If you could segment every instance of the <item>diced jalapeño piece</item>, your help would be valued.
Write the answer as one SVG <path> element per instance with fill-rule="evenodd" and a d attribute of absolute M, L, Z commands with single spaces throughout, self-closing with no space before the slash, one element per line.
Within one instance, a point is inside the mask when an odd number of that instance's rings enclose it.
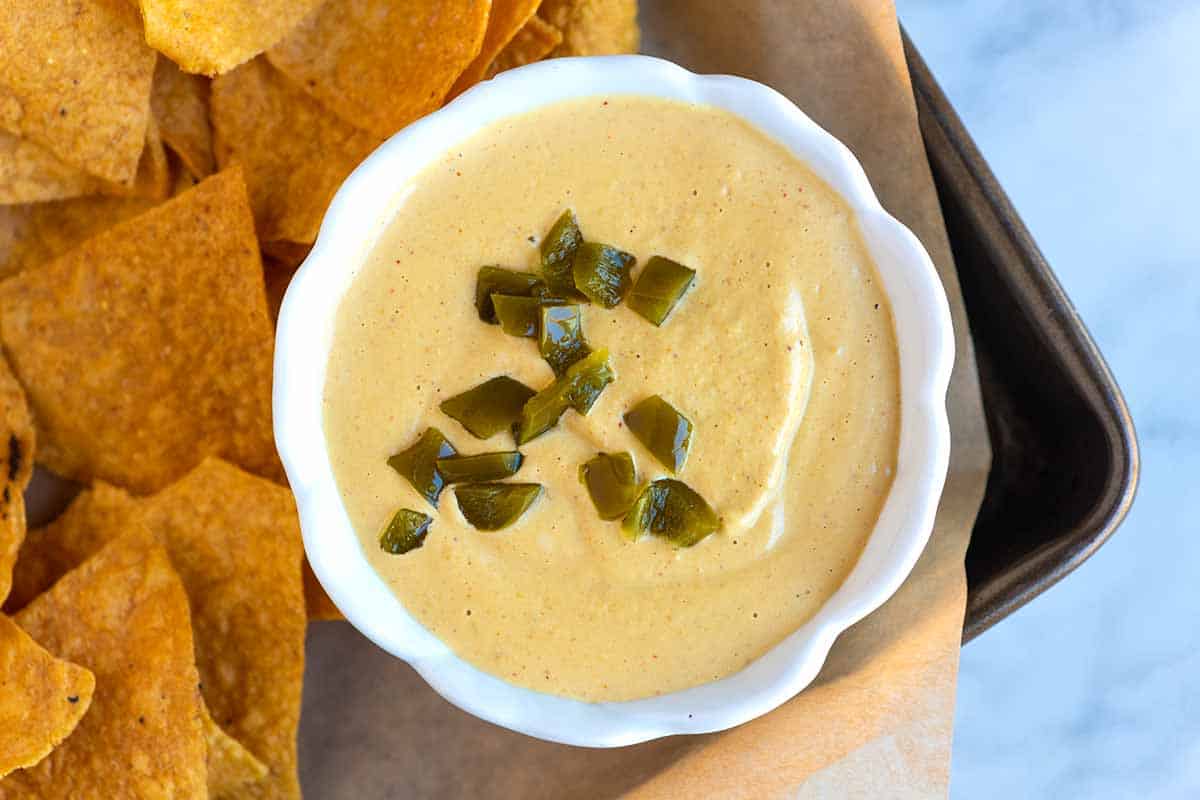
<path fill-rule="evenodd" d="M 502 294 L 511 296 L 530 297 L 536 288 L 545 285 L 540 276 L 534 273 L 517 271 L 495 266 L 486 266 L 479 269 L 475 293 L 475 302 L 479 317 L 482 321 L 496 325 L 498 321 L 492 298 L 492 294 Z"/>
<path fill-rule="evenodd" d="M 437 460 L 455 455 L 456 450 L 438 429 L 430 427 L 426 429 L 412 446 L 390 457 L 386 463 L 408 481 L 435 509 L 438 504 L 438 498 L 445 484 L 445 480 L 439 471 L 436 464 Z"/>
<path fill-rule="evenodd" d="M 542 493 L 542 485 L 529 483 L 470 483 L 455 487 L 455 496 L 460 510 L 467 521 L 478 530 L 494 531 L 507 527 L 519 519 Z"/>
<path fill-rule="evenodd" d="M 572 267 L 576 252 L 583 240 L 574 213 L 568 209 L 562 213 L 541 244 L 541 268 L 544 279 L 551 292 L 562 297 L 571 298 L 578 295 L 573 278 Z"/>
<path fill-rule="evenodd" d="M 638 403 L 623 416 L 629 430 L 651 453 L 665 467 L 673 474 L 677 474 L 685 464 L 691 441 L 692 423 L 659 395 L 653 395 Z"/>
<path fill-rule="evenodd" d="M 572 269 L 575 287 L 594 302 L 606 308 L 612 308 L 619 304 L 628 292 L 632 284 L 631 271 L 636 261 L 634 256 L 607 245 L 591 242 L 584 242 L 577 249 Z"/>
<path fill-rule="evenodd" d="M 601 519 L 610 520 L 622 518 L 629 510 L 639 495 L 639 490 L 633 458 L 628 452 L 611 454 L 600 453 L 579 467 L 579 478 L 586 488 Z"/>
<path fill-rule="evenodd" d="M 614 380 L 615 376 L 607 361 L 608 349 L 601 348 L 569 367 L 566 373 L 552 384 L 529 399 L 522 410 L 518 421 L 513 430 L 518 446 L 527 443 L 555 426 L 563 413 L 570 407 L 582 414 L 587 414 L 596 399 L 606 386 Z"/>
<path fill-rule="evenodd" d="M 539 349 L 543 358 L 550 364 L 556 376 L 562 377 L 570 366 L 588 355 L 591 351 L 584 337 L 582 327 L 582 310 L 579 305 L 546 306 L 540 309 Z"/>
<path fill-rule="evenodd" d="M 678 547 L 690 547 L 721 528 L 721 520 L 701 496 L 685 484 L 675 479 L 664 478 L 654 481 L 645 487 L 622 522 L 622 532 L 628 539 L 635 540 L 645 532 L 666 539 Z"/>
<path fill-rule="evenodd" d="M 432 521 L 428 515 L 402 507 L 393 516 L 380 535 L 379 542 L 381 549 L 390 554 L 404 554 L 422 546 Z"/>
<path fill-rule="evenodd" d="M 534 391 L 523 384 L 507 376 L 501 376 L 491 379 L 467 391 L 443 401 L 439 407 L 446 415 L 456 420 L 474 436 L 481 439 L 486 439 L 504 430 L 508 430 L 520 418 L 522 409 L 528 400 L 535 395 Z"/>
<path fill-rule="evenodd" d="M 549 296 L 541 297 L 525 297 L 497 294 L 492 294 L 492 300 L 498 321 L 505 333 L 516 337 L 536 338 L 539 332 L 541 312 L 544 307 L 564 305 L 564 301 L 559 298 Z"/>
<path fill-rule="evenodd" d="M 459 455 L 437 460 L 437 467 L 446 482 L 451 484 L 500 480 L 514 475 L 519 469 L 523 461 L 523 455 L 516 451 L 507 451 L 470 455 Z"/>
<path fill-rule="evenodd" d="M 691 285 L 695 277 L 695 271 L 663 256 L 652 256 L 644 266 L 632 288 L 627 300 L 628 307 L 656 326 L 661 326 L 664 321 Z"/>

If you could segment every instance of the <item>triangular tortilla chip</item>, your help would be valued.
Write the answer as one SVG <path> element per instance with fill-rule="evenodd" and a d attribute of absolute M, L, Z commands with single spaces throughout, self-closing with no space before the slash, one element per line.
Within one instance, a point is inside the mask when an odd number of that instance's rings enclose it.
<path fill-rule="evenodd" d="M 39 433 L 39 461 L 60 474 L 86 482 L 96 477 L 141 492 L 153 491 L 181 475 L 209 454 L 221 454 L 263 475 L 282 475 L 274 449 L 270 415 L 273 333 L 267 311 L 259 251 L 240 169 L 216 174 L 180 196 L 100 234 L 52 262 L 0 283 L 0 336 L 27 391 Z"/>
<path fill-rule="evenodd" d="M 440 106 L 456 79 L 481 51 L 491 0 L 442 0 L 433 4 L 425 0 L 328 0 L 267 54 L 267 58 L 301 87 L 347 121 L 380 137 L 387 137 Z"/>
<path fill-rule="evenodd" d="M 640 43 L 640 29 L 637 22 L 637 0 L 545 0 L 538 13 L 545 20 L 562 31 L 562 44 L 553 52 L 552 56 L 580 56 L 636 53 Z"/>
<path fill-rule="evenodd" d="M 303 17 L 320 4 L 322 0 L 140 0 L 147 42 L 189 72 L 213 76 L 229 71 L 275 44 L 300 22 Z"/>
<path fill-rule="evenodd" d="M 491 64 L 533 16 L 542 0 L 492 0 L 485 36 L 479 53 L 459 76 L 448 94 L 448 98 L 455 97 L 484 78 Z"/>
<path fill-rule="evenodd" d="M 248 789 L 247 797 L 299 797 L 296 742 L 300 711 L 306 619 L 301 576 L 302 548 L 294 500 L 287 489 L 210 458 L 177 483 L 143 501 L 146 524 L 162 538 L 190 596 L 197 645 L 196 658 L 208 707 L 217 723 L 271 768 L 269 777 Z"/>
<path fill-rule="evenodd" d="M 242 164 L 260 237 L 265 243 L 280 240 L 309 244 L 315 240 L 324 212 L 342 180 L 378 145 L 378 140 L 344 122 L 286 80 L 281 74 L 262 59 L 257 59 L 215 80 L 212 89 L 212 118 L 217 159 L 222 168 L 231 163 Z"/>
<path fill-rule="evenodd" d="M 490 78 L 501 72 L 541 60 L 546 57 L 562 43 L 562 33 L 558 28 L 544 20 L 539 16 L 532 16 L 490 65 L 486 76 Z"/>
<path fill-rule="evenodd" d="M 130 185 L 134 180 L 149 118 L 149 95 L 156 54 L 143 41 L 139 16 L 130 3 L 117 0 L 6 0 L 0 18 L 0 127 L 42 146 L 67 163 L 112 182 Z"/>
<path fill-rule="evenodd" d="M 92 196 L 61 201 L 15 206 L 0 206 L 0 279 L 50 261 L 86 240 L 124 220 L 142 213 L 155 205 L 155 201 L 139 198 L 114 198 L 102 196 Z"/>
<path fill-rule="evenodd" d="M 205 78 L 183 72 L 171 61 L 160 57 L 157 63 L 151 97 L 152 117 L 157 121 L 163 142 L 175 152 L 193 177 L 201 179 L 213 173 L 215 166 L 208 115 L 209 81 Z"/>
<path fill-rule="evenodd" d="M 10 613 L 18 611 L 55 583 L 58 579 L 127 531 L 131 520 L 138 510 L 137 502 L 124 490 L 98 481 L 91 488 L 83 490 L 60 515 L 46 526 L 29 532 L 21 549 L 13 575 L 12 591 L 4 608 Z"/>
<path fill-rule="evenodd" d="M 25 537 L 26 519 L 23 493 L 30 480 L 34 455 L 35 431 L 23 390 L 10 369 L 6 358 L 0 352 L 0 605 L 9 594 L 14 564 Z"/>
<path fill-rule="evenodd" d="M 165 551 L 148 531 L 135 527 L 66 576 L 17 615 L 16 622 L 50 652 L 88 668 L 96 677 L 91 707 L 72 735 L 36 766 L 13 773 L 0 782 L 0 796 L 51 798 L 106 798 L 151 797 L 198 798 L 206 797 L 206 748 L 201 724 L 199 691 L 187 597 Z"/>
<path fill-rule="evenodd" d="M 8 617 L 0 616 L 0 746 L 0 778 L 14 770 L 35 765 L 72 732 L 91 704 L 95 681 L 91 671 L 72 663 L 57 659 L 41 647 Z M 5 792 L 0 781 L 0 796 Z"/>
<path fill-rule="evenodd" d="M 263 780 L 269 773 L 269 769 L 238 741 L 226 733 L 212 718 L 206 703 L 201 703 L 202 721 L 207 747 L 207 781 L 209 800 L 219 800 L 241 796 L 247 785 Z"/>
<path fill-rule="evenodd" d="M 145 145 L 140 155 L 134 184 L 128 186 L 103 180 L 65 162 L 43 147 L 4 131 L 0 131 L 0 205 L 38 203 L 95 194 L 102 194 L 117 197 L 143 197 L 154 200 L 162 200 L 168 196 L 169 184 L 166 158 L 157 127 L 151 118 L 147 127 Z"/>
<path fill-rule="evenodd" d="M 0 205 L 42 202 L 79 196 L 97 192 L 101 180 L 65 162 L 40 145 L 6 131 L 0 131 Z"/>

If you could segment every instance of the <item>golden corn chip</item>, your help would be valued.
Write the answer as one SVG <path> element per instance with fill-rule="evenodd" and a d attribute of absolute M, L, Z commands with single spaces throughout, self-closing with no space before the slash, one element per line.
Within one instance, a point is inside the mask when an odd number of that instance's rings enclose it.
<path fill-rule="evenodd" d="M 637 21 L 637 0 L 545 0 L 538 15 L 562 31 L 563 41 L 551 55 L 555 56 L 579 56 L 636 53 L 640 43 L 640 31 Z"/>
<path fill-rule="evenodd" d="M 4 356 L 0 352 L 0 604 L 9 594 L 14 564 L 25 537 L 26 520 L 23 493 L 31 478 L 35 438 L 34 427 L 22 388 L 12 373 Z"/>
<path fill-rule="evenodd" d="M 270 768 L 270 776 L 247 797 L 298 797 L 295 739 L 299 719 L 306 612 L 301 563 L 303 555 L 296 509 L 290 490 L 216 459 L 207 459 L 177 483 L 150 497 L 133 498 L 120 489 L 99 483 L 82 493 L 58 519 L 30 536 L 18 562 L 19 590 L 13 598 L 35 595 L 131 525 L 146 525 L 165 545 L 191 601 L 197 661 L 208 706 L 219 726 Z"/>
<path fill-rule="evenodd" d="M 94 176 L 61 160 L 48 150 L 28 140 L 0 130 L 0 205 L 36 203 L 94 194 L 102 194 L 119 197 L 133 196 L 161 200 L 167 198 L 169 185 L 165 155 L 155 122 L 151 119 L 146 132 L 146 140 L 139 159 L 136 177 L 131 185 L 113 183 Z"/>
<path fill-rule="evenodd" d="M 307 14 L 320 4 L 321 0 L 140 0 L 147 42 L 189 72 L 213 76 L 229 71 L 277 43 Z"/>
<path fill-rule="evenodd" d="M 454 82 L 479 53 L 483 42 L 491 0 L 328 0 L 267 54 L 269 60 L 302 88 L 348 122 L 385 138 L 440 106 Z"/>
<path fill-rule="evenodd" d="M 33 767 L 10 774 L 0 782 L 0 797 L 81 798 L 167 797 L 200 799 L 206 796 L 206 748 L 201 725 L 199 690 L 187 596 L 163 549 L 147 530 L 132 525 L 128 532 L 68 574 L 16 616 L 17 623 L 51 653 L 87 668 L 96 676 L 91 707 L 69 738 Z"/>
<path fill-rule="evenodd" d="M 154 201 L 143 198 L 116 198 L 101 196 L 90 196 L 62 201 L 15 206 L 0 206 L 0 279 L 52 260 L 86 240 L 124 220 L 142 213 L 155 205 Z"/>
<path fill-rule="evenodd" d="M 172 62 L 160 56 L 157 62 L 151 96 L 151 106 L 153 117 L 158 123 L 162 140 L 179 158 L 192 176 L 201 179 L 213 173 L 215 168 L 208 114 L 209 81 L 205 78 L 183 72 Z"/>
<path fill-rule="evenodd" d="M 260 781 L 268 775 L 268 768 L 235 739 L 227 734 L 212 718 L 206 704 L 202 702 L 201 707 L 203 728 L 207 746 L 207 785 L 209 800 L 220 800 L 237 797 L 246 785 Z"/>
<path fill-rule="evenodd" d="M 73 197 L 98 192 L 100 180 L 65 162 L 43 147 L 6 131 L 0 131 L 0 205 L 42 202 Z"/>
<path fill-rule="evenodd" d="M 91 671 L 70 662 L 57 659 L 41 647 L 9 617 L 0 616 L 0 732 L 0 778 L 16 769 L 32 766 L 40 761 L 72 732 L 91 704 L 95 681 Z M 5 791 L 0 781 L 0 795 Z"/>
<path fill-rule="evenodd" d="M 270 414 L 273 333 L 267 313 L 260 258 L 240 169 L 214 175 L 189 191 L 96 236 L 52 262 L 0 282 L 0 338 L 27 390 L 39 436 L 39 460 L 60 474 L 86 482 L 96 477 L 144 493 L 165 486 L 209 454 L 220 454 L 264 475 L 282 475 L 273 444 Z"/>
<path fill-rule="evenodd" d="M 345 619 L 343 615 L 328 596 L 313 572 L 306 559 L 303 566 L 303 578 L 306 609 L 308 619 L 324 621 Z"/>
<path fill-rule="evenodd" d="M 207 459 L 179 482 L 142 501 L 145 523 L 164 540 L 191 599 L 197 661 L 206 702 L 216 722 L 269 767 L 270 774 L 263 782 L 246 788 L 245 797 L 299 798 L 296 743 L 303 675 L 306 616 L 301 578 L 302 546 L 294 501 L 288 489 L 251 475 L 217 459 Z"/>
<path fill-rule="evenodd" d="M 345 177 L 378 145 L 378 140 L 339 119 L 293 85 L 263 59 L 257 59 L 215 80 L 212 89 L 212 116 L 217 160 L 221 167 L 238 162 L 243 167 L 260 238 L 266 242 L 278 240 L 309 244 L 315 240 L 325 209 Z"/>
<path fill-rule="evenodd" d="M 13 575 L 12 591 L 3 608 L 10 613 L 18 611 L 48 589 L 61 577 L 128 530 L 130 522 L 139 509 L 136 501 L 124 490 L 98 481 L 91 488 L 83 490 L 57 518 L 44 527 L 29 531 L 19 553 Z"/>
<path fill-rule="evenodd" d="M 562 33 L 558 28 L 544 20 L 539 16 L 532 16 L 490 65 L 485 76 L 490 78 L 501 72 L 541 60 L 546 57 L 562 43 Z"/>
<path fill-rule="evenodd" d="M 149 117 L 149 95 L 156 54 L 145 44 L 137 12 L 130 3 L 113 0 L 6 0 L 0 18 L 0 127 L 44 147 L 66 163 L 112 182 L 129 185 L 136 175 Z"/>
<path fill-rule="evenodd" d="M 465 69 L 455 82 L 448 95 L 449 99 L 455 97 L 484 78 L 491 64 L 533 16 L 542 0 L 493 0 L 488 18 L 486 31 L 480 52 Z"/>

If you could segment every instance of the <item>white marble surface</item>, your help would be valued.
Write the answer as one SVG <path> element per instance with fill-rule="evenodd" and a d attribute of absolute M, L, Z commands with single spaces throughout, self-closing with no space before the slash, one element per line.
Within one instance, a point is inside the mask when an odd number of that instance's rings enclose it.
<path fill-rule="evenodd" d="M 1131 515 L 1115 537 L 1075 574 L 963 650 L 951 795 L 961 798 L 1200 798 L 1200 424 L 1200 204 L 1194 195 L 1200 175 L 1200 2 L 1175 0 L 898 0 L 900 16 L 1040 244 L 1106 355 L 1130 403 L 1142 446 L 1143 482 Z"/>

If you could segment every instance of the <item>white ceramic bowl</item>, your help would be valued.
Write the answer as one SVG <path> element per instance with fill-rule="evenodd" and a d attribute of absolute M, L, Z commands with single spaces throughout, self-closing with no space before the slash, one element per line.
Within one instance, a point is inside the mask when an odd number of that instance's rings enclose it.
<path fill-rule="evenodd" d="M 289 287 L 279 316 L 274 375 L 274 423 L 277 445 L 298 504 L 308 560 L 330 597 L 351 623 L 382 648 L 410 663 L 438 693 L 459 707 L 488 721 L 543 739 L 584 746 L 623 746 L 671 734 L 711 732 L 735 726 L 772 710 L 805 688 L 816 676 L 838 634 L 888 600 L 908 575 L 929 537 L 947 469 L 950 444 L 945 398 L 952 363 L 953 337 L 947 301 L 931 260 L 915 236 L 882 208 L 853 154 L 782 95 L 756 82 L 730 76 L 699 76 L 663 60 L 638 55 L 549 60 L 507 72 L 470 90 L 450 104 L 393 136 L 352 173 L 332 201 L 314 248 Z M 658 697 L 627 702 L 585 703 L 517 687 L 467 664 L 413 618 L 367 562 L 336 488 L 323 433 L 322 397 L 337 305 L 365 256 L 396 211 L 399 188 L 447 149 L 494 121 L 565 99 L 599 95 L 649 95 L 715 106 L 736 113 L 783 143 L 848 201 L 893 306 L 901 369 L 901 424 L 898 463 L 892 489 L 864 552 L 849 577 L 813 618 L 749 666 L 725 679 Z"/>

